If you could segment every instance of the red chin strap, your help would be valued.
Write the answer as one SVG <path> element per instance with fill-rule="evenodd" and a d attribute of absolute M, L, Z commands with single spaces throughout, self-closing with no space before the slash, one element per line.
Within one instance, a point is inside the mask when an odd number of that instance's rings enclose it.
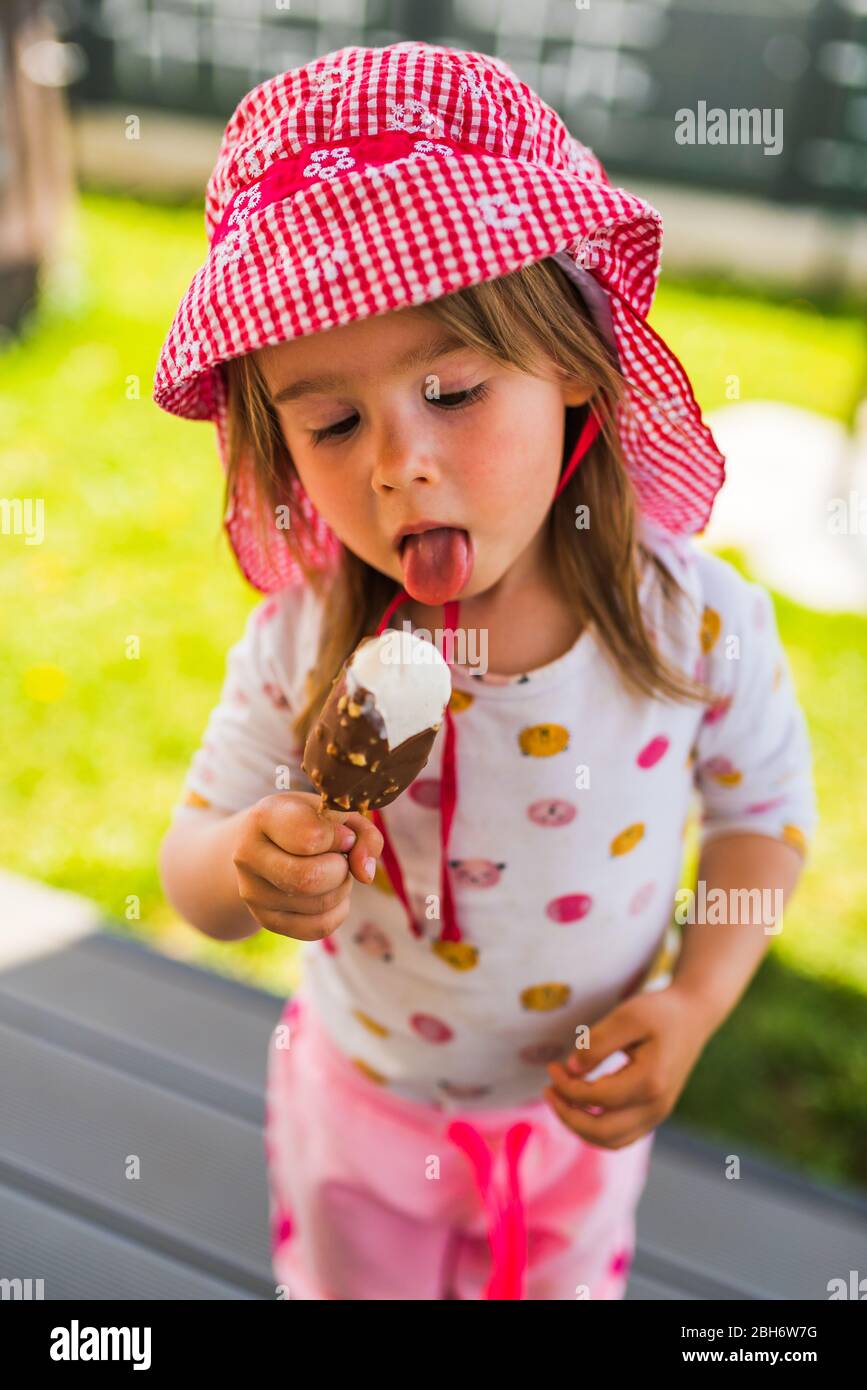
<path fill-rule="evenodd" d="M 457 800 L 457 773 L 456 740 L 453 716 L 450 703 L 445 710 L 446 728 L 442 764 L 440 799 L 440 905 L 442 926 L 439 936 L 440 941 L 462 941 L 462 935 L 456 919 L 448 857 L 448 843 Z M 424 937 L 423 927 L 415 920 L 405 887 L 400 867 L 380 812 L 373 809 L 371 818 L 383 836 L 383 864 L 393 888 L 405 908 L 411 932 L 418 937 Z M 602 421 L 591 406 L 571 456 L 560 477 L 554 499 L 558 497 L 599 433 Z M 452 646 L 445 634 L 458 628 L 460 604 L 456 599 L 444 603 L 444 645 L 448 651 Z M 376 629 L 377 636 L 384 631 L 396 609 L 412 597 L 402 588 L 390 601 Z"/>

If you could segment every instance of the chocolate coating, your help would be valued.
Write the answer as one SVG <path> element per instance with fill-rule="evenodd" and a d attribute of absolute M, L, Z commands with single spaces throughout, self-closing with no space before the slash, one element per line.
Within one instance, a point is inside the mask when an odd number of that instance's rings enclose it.
<path fill-rule="evenodd" d="M 388 805 L 410 785 L 427 762 L 441 722 L 406 739 L 393 749 L 389 749 L 383 720 L 371 691 L 360 686 L 350 695 L 344 666 L 307 738 L 301 767 L 323 797 L 322 805 L 336 810 L 365 812 Z"/>

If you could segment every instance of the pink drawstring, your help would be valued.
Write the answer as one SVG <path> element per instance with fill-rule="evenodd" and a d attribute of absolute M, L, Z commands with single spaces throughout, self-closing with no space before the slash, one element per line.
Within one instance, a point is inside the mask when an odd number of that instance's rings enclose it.
<path fill-rule="evenodd" d="M 440 838 L 441 846 L 441 909 L 443 924 L 439 940 L 461 941 L 462 933 L 457 925 L 448 859 L 448 845 L 457 798 L 456 730 L 451 709 L 447 704 L 445 711 L 446 729 L 442 761 L 441 780 Z M 448 601 L 444 606 L 444 634 L 458 628 L 459 601 Z"/>
<path fill-rule="evenodd" d="M 559 496 L 574 471 L 597 436 L 601 428 L 601 419 L 590 404 L 588 414 L 570 458 L 560 477 L 554 496 L 554 501 Z"/>
<path fill-rule="evenodd" d="M 440 804 L 440 900 L 442 923 L 439 941 L 461 941 L 463 936 L 457 922 L 448 859 L 448 845 L 457 799 L 456 731 L 452 711 L 447 704 L 445 711 L 446 729 L 442 762 Z M 373 810 L 372 819 L 383 837 L 383 864 L 396 893 L 406 910 L 411 930 L 416 937 L 423 937 L 423 931 L 414 918 L 397 858 L 379 811 Z M 569 460 L 562 473 L 554 497 L 558 497 L 600 431 L 601 419 L 590 404 L 588 414 Z M 376 630 L 377 636 L 383 632 L 396 609 L 411 598 L 404 589 L 400 589 L 389 602 Z M 459 601 L 453 600 L 444 603 L 444 633 L 458 628 L 460 606 Z"/>
<path fill-rule="evenodd" d="M 467 1121 L 455 1120 L 449 1126 L 445 1134 L 469 1157 L 478 1190 L 488 1217 L 488 1236 L 492 1254 L 493 1271 L 484 1293 L 485 1300 L 521 1300 L 524 1296 L 524 1279 L 527 1266 L 527 1239 L 526 1218 L 518 1174 L 518 1161 L 532 1131 L 532 1126 L 525 1120 L 512 1125 L 505 1134 L 505 1152 L 507 1171 L 507 1191 L 504 1199 L 499 1199 L 493 1179 L 493 1155 L 480 1131 Z"/>

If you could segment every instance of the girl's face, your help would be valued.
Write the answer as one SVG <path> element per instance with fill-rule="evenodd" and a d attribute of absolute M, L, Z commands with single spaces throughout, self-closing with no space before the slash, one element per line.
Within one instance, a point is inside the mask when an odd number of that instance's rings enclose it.
<path fill-rule="evenodd" d="M 423 520 L 468 531 L 473 564 L 469 578 L 453 599 L 482 595 L 517 566 L 519 580 L 531 579 L 542 559 L 540 530 L 550 508 L 559 475 L 564 442 L 564 406 L 584 403 L 594 388 L 565 385 L 502 365 L 478 351 L 449 341 L 442 327 L 420 307 L 392 312 L 259 350 L 255 354 L 301 482 L 315 507 L 342 542 L 367 563 L 402 583 L 404 574 L 396 538 L 401 529 Z"/>

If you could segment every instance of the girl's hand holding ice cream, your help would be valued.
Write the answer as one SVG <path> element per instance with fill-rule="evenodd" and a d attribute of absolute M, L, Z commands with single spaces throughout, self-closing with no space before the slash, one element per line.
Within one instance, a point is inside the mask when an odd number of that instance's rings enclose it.
<path fill-rule="evenodd" d="M 380 830 L 372 823 L 369 812 L 396 799 L 425 765 L 452 688 L 448 667 L 435 646 L 412 633 L 392 631 L 362 641 L 344 665 L 307 740 L 303 767 L 321 793 L 293 792 L 264 797 L 243 817 L 233 856 L 240 896 L 257 922 L 266 929 L 301 940 L 316 940 L 332 933 L 348 917 L 352 877 L 371 884 L 384 843 Z"/>
<path fill-rule="evenodd" d="M 371 883 L 384 842 L 380 831 L 361 813 L 320 810 L 320 797 L 310 792 L 286 792 L 267 796 L 251 807 L 241 821 L 233 856 L 240 897 L 261 927 L 298 940 L 317 940 L 331 934 L 347 918 L 353 877 L 366 884 Z"/>

